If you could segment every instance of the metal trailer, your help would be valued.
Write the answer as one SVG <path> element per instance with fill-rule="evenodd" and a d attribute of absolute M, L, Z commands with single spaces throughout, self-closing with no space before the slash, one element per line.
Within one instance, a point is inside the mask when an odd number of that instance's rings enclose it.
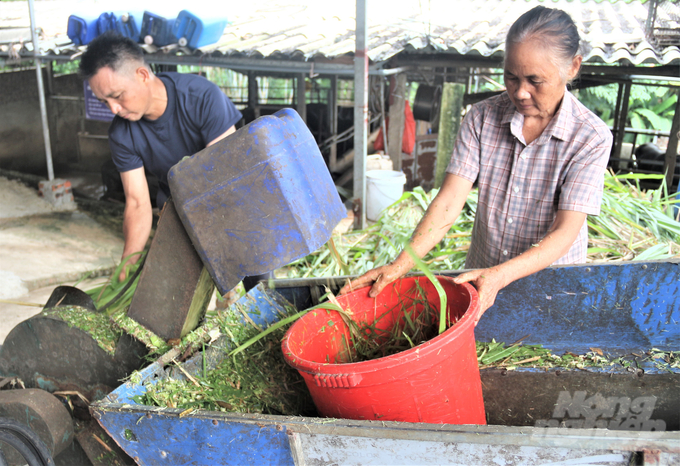
<path fill-rule="evenodd" d="M 571 370 L 557 369 L 482 369 L 481 374 L 488 425 L 450 425 L 294 417 L 197 411 L 189 414 L 180 410 L 137 405 L 132 398 L 159 377 L 177 377 L 157 362 L 143 370 L 141 383 L 125 383 L 90 408 L 93 416 L 127 454 L 140 464 L 206 465 L 229 464 L 510 464 L 680 464 L 680 370 L 647 355 L 652 348 L 670 353 L 680 349 L 680 270 L 678 261 L 654 261 L 551 267 L 516 282 L 501 291 L 494 306 L 486 312 L 476 328 L 476 340 L 514 342 L 523 338 L 525 344 L 542 344 L 558 355 L 569 351 L 579 355 L 596 348 L 607 354 L 626 357 L 630 365 Z M 342 276 L 327 279 L 275 280 L 269 285 L 301 310 L 317 303 L 325 285 L 336 290 L 344 280 Z M 186 370 L 202 367 L 201 353 L 186 363 Z"/>

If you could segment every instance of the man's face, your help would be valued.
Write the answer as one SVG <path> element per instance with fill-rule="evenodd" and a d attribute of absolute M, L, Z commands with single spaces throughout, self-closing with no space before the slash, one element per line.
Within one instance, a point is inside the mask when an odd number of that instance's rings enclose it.
<path fill-rule="evenodd" d="M 139 121 L 149 110 L 150 99 L 148 87 L 144 84 L 148 83 L 148 71 L 143 66 L 136 69 L 123 69 L 116 71 L 109 67 L 103 67 L 89 81 L 90 87 L 97 98 L 108 106 L 112 112 L 122 118 L 132 121 Z"/>

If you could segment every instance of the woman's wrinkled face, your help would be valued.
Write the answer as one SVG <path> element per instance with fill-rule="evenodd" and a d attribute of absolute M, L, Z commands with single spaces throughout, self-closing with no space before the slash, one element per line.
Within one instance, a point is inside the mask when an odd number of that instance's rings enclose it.
<path fill-rule="evenodd" d="M 581 56 L 576 57 L 569 68 L 565 71 L 559 67 L 550 47 L 540 40 L 530 39 L 524 42 L 507 45 L 504 72 L 504 78 L 507 92 L 517 111 L 526 117 L 551 118 L 558 109 L 564 95 L 567 82 L 575 76 L 580 66 Z"/>

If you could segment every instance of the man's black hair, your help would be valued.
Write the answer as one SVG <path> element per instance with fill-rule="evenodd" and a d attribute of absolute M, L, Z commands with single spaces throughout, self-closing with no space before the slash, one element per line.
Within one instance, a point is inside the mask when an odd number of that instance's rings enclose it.
<path fill-rule="evenodd" d="M 81 58 L 79 69 L 80 74 L 84 80 L 88 80 L 94 76 L 99 70 L 105 67 L 109 67 L 115 71 L 119 70 L 123 63 L 131 60 L 144 62 L 144 53 L 141 47 L 131 39 L 124 36 L 114 31 L 110 30 L 99 36 L 89 43 L 87 49 Z"/>

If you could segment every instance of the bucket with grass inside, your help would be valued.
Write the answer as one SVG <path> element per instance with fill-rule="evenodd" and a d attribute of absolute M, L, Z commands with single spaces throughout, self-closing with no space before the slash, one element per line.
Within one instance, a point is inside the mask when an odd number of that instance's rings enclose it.
<path fill-rule="evenodd" d="M 376 299 L 368 297 L 369 286 L 336 298 L 342 312 L 331 306 L 311 310 L 291 326 L 283 340 L 282 347 L 286 361 L 300 372 L 306 383 L 319 413 L 327 417 L 355 419 L 458 424 L 486 424 L 474 335 L 474 319 L 479 310 L 479 300 L 476 290 L 469 284 L 456 284 L 448 277 L 437 277 L 445 296 L 445 322 L 440 331 L 440 294 L 432 281 L 425 277 L 407 277 L 389 284 Z"/>

